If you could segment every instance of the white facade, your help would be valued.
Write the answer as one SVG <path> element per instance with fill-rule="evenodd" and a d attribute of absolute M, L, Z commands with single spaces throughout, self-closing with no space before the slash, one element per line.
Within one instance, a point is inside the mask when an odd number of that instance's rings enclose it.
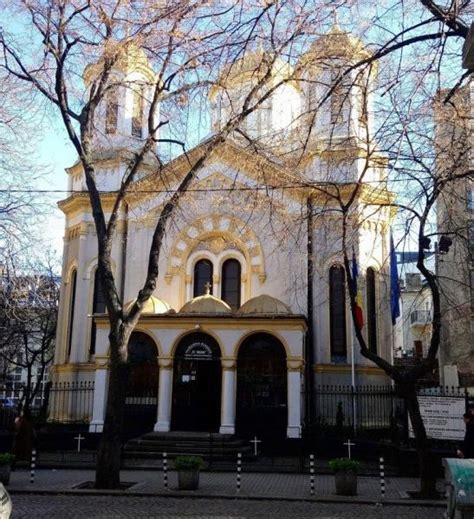
<path fill-rule="evenodd" d="M 244 147 L 238 135 L 219 147 L 198 172 L 192 191 L 183 196 L 177 212 L 167 228 L 160 257 L 157 287 L 136 329 L 145 342 L 151 341 L 157 351 L 157 407 L 154 431 L 172 430 L 181 392 L 187 382 L 194 382 L 195 357 L 181 357 L 181 346 L 194 335 L 208 338 L 209 361 L 219 363 L 216 386 L 219 421 L 214 430 L 231 434 L 238 431 L 239 415 L 247 411 L 238 399 L 249 398 L 259 410 L 258 398 L 267 399 L 272 390 L 281 389 L 282 395 L 273 398 L 272 406 L 281 408 L 277 418 L 281 421 L 284 408 L 285 436 L 299 439 L 304 420 L 302 391 L 311 377 L 317 383 L 350 383 L 352 370 L 358 383 L 386 384 L 387 380 L 382 371 L 360 354 L 350 316 L 348 295 L 342 287 L 342 313 L 336 311 L 329 273 L 343 265 L 341 219 L 329 195 L 302 190 L 281 189 L 271 193 L 252 189 L 276 178 L 282 185 L 299 179 L 307 181 L 362 182 L 351 217 L 353 227 L 349 238 L 359 262 L 360 288 L 366 299 L 365 272 L 370 267 L 375 273 L 372 322 L 377 338 L 375 347 L 380 355 L 390 360 L 392 348 L 387 267 L 390 210 L 370 207 L 374 200 L 390 200 L 391 194 L 383 187 L 385 161 L 378 155 L 368 161 L 363 157 L 362 137 L 372 126 L 370 111 L 362 113 L 359 86 L 355 86 L 341 106 L 340 119 L 324 111 L 318 112 L 308 157 L 296 167 L 288 151 L 290 145 L 297 148 L 303 125 L 307 125 L 308 95 L 313 99 L 322 92 L 309 92 L 305 74 L 275 90 L 268 103 L 250 117 L 243 129 L 263 144 L 271 139 L 277 161 L 269 160 Z M 95 351 L 90 351 L 94 328 L 92 315 L 103 313 L 94 310 L 94 281 L 97 258 L 96 238 L 86 195 L 75 194 L 59 204 L 66 214 L 66 224 L 60 318 L 53 379 L 58 380 L 96 380 L 91 431 L 101 432 L 108 380 L 108 357 L 107 320 L 99 314 L 94 318 L 96 332 Z M 157 216 L 168 194 L 160 192 L 173 187 L 187 166 L 187 157 L 177 157 L 164 172 L 155 173 L 152 161 L 145 165 L 137 187 L 154 188 L 157 194 L 132 198 L 122 210 L 113 252 L 114 274 L 124 304 L 133 301 L 145 278 L 149 249 Z M 115 188 L 120 181 L 124 163 L 113 136 L 111 149 L 106 149 L 98 137 L 97 175 L 106 187 Z M 231 309 L 224 301 L 230 277 L 223 271 L 230 260 L 239 265 L 237 304 Z M 218 90 L 211 94 L 214 130 L 237 102 L 228 103 Z M 225 72 L 232 81 L 231 96 L 242 94 L 247 87 L 243 77 L 248 61 Z M 196 292 L 199 264 L 213 271 L 208 284 L 212 295 Z M 83 187 L 83 176 L 79 164 L 69 169 L 71 189 Z M 281 368 L 268 367 L 259 355 L 272 350 Z M 275 78 L 292 73 L 288 65 L 275 63 Z M 126 112 L 119 108 L 117 125 L 127 134 Z M 307 69 L 307 75 L 320 74 L 323 80 L 330 70 Z M 375 192 L 365 180 L 380 180 L 383 186 Z M 247 381 L 249 373 L 260 380 L 260 390 Z M 278 381 L 278 388 L 262 389 L 269 380 Z M 142 70 L 142 80 L 150 80 L 151 72 Z M 336 31 L 332 37 L 347 39 L 347 35 Z M 337 138 L 330 134 L 330 127 L 337 129 Z M 200 155 L 200 145 L 189 153 Z M 255 368 L 247 361 L 255 356 Z M 252 339 L 258 344 L 252 353 Z M 335 355 L 335 335 L 339 340 Z"/>

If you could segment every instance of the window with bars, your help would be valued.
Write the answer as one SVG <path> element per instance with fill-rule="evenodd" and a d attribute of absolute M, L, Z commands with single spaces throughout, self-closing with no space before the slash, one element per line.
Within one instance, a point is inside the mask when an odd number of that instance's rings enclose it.
<path fill-rule="evenodd" d="M 375 270 L 372 268 L 368 268 L 366 274 L 366 287 L 367 309 L 367 333 L 368 347 L 370 351 L 377 353 L 377 311 L 376 280 Z"/>
<path fill-rule="evenodd" d="M 329 299 L 330 321 L 330 342 L 331 360 L 334 362 L 345 362 L 347 358 L 346 327 L 346 285 L 344 268 L 340 265 L 335 265 L 330 268 L 329 277 Z"/>
<path fill-rule="evenodd" d="M 71 275 L 70 283 L 69 302 L 69 309 L 68 332 L 68 337 L 67 341 L 68 347 L 67 357 L 69 358 L 71 353 L 74 317 L 75 302 L 76 290 L 77 272 L 78 271 L 74 270 Z"/>
<path fill-rule="evenodd" d="M 105 313 L 106 310 L 104 293 L 100 279 L 99 273 L 98 269 L 96 269 L 94 278 L 93 297 L 92 314 L 100 314 Z M 93 318 L 91 329 L 91 334 L 90 347 L 89 351 L 90 355 L 94 355 L 96 348 L 96 340 L 97 330 L 95 322 Z"/>

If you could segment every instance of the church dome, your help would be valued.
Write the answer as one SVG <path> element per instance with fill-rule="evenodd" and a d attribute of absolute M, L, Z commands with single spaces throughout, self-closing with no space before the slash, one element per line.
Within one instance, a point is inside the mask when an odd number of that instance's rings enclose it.
<path fill-rule="evenodd" d="M 143 308 L 142 315 L 164 314 L 170 311 L 171 307 L 165 300 L 158 298 L 152 295 L 145 303 Z M 125 307 L 128 311 L 136 300 L 136 298 L 126 304 Z"/>
<path fill-rule="evenodd" d="M 271 77 L 270 84 L 289 78 L 293 72 L 291 65 L 279 57 L 272 59 L 267 52 L 260 48 L 254 51 L 247 52 L 240 58 L 224 67 L 220 72 L 217 84 L 226 88 L 236 87 L 240 88 L 242 82 L 251 82 L 255 83 L 266 75 L 271 67 Z M 219 87 L 211 90 L 211 98 L 217 91 Z"/>
<path fill-rule="evenodd" d="M 210 294 L 206 294 L 194 298 L 183 305 L 179 312 L 181 314 L 231 314 L 232 311 L 229 305 L 222 300 L 215 297 Z"/>
<path fill-rule="evenodd" d="M 238 309 L 237 315 L 288 315 L 292 313 L 290 307 L 278 299 L 266 294 L 262 294 L 249 300 Z"/>
<path fill-rule="evenodd" d="M 336 23 L 328 33 L 321 36 L 314 41 L 308 51 L 300 59 L 300 67 L 313 64 L 317 65 L 319 61 L 326 59 L 344 58 L 348 61 L 355 61 L 368 58 L 372 56 L 372 54 L 362 41 L 354 35 L 344 30 Z"/>

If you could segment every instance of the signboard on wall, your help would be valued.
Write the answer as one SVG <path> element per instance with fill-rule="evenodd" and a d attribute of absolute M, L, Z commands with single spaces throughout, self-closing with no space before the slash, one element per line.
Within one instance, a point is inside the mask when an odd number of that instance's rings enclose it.
<path fill-rule="evenodd" d="M 434 439 L 463 441 L 465 431 L 465 425 L 463 419 L 463 415 L 465 411 L 466 402 L 464 397 L 433 396 L 423 395 L 419 395 L 418 399 L 420 410 L 426 430 L 427 436 Z M 409 420 L 409 431 L 410 437 L 414 437 L 412 425 Z"/>

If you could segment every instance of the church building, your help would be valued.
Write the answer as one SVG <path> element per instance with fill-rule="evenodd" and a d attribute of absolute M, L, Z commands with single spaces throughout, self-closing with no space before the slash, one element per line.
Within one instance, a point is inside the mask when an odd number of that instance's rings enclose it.
<path fill-rule="evenodd" d="M 325 96 L 343 66 L 370 54 L 359 40 L 337 27 L 319 38 L 295 65 L 278 60 L 271 65 L 272 81 L 282 83 L 242 124 L 242 132 L 253 141 L 237 133 L 212 152 L 182 200 L 165 232 L 156 291 L 147 303 L 128 346 L 130 366 L 127 405 L 141 404 L 148 421 L 143 431 L 207 431 L 247 437 L 254 434 L 299 439 L 310 415 L 318 416 L 318 400 L 311 397 L 315 386 L 326 384 L 388 384 L 388 380 L 380 369 L 360 355 L 350 313 L 343 256 L 341 203 L 355 194 L 346 245 L 357 260 L 366 339 L 371 349 L 390 361 L 392 353 L 388 272 L 389 228 L 393 214 L 388 206 L 393 197 L 386 184 L 386 159 L 366 137 L 373 134 L 373 93 L 376 69 L 346 75 L 319 110 L 316 103 Z M 68 169 L 70 195 L 58 204 L 65 216 L 63 271 L 55 360 L 50 377 L 55 382 L 95 381 L 89 431 L 102 432 L 108 381 L 108 322 L 97 273 L 97 239 L 80 161 Z M 113 271 L 124 303 L 131 306 L 145 279 L 151 237 L 162 206 L 205 145 L 205 141 L 159 168 L 153 158 L 146 161 L 122 208 L 113 250 Z M 149 105 L 149 86 L 157 79 L 143 51 L 132 46 L 116 68 L 117 85 L 134 84 L 133 88 L 118 87 L 104 100 L 95 143 L 97 183 L 101 189 L 105 211 L 110 210 L 126 167 L 127 155 L 142 142 Z M 256 49 L 223 71 L 222 81 L 209 94 L 212 128 L 215 133 L 241 104 L 239 97 L 249 89 L 264 51 Z M 95 65 L 87 67 L 83 78 L 88 85 Z"/>

